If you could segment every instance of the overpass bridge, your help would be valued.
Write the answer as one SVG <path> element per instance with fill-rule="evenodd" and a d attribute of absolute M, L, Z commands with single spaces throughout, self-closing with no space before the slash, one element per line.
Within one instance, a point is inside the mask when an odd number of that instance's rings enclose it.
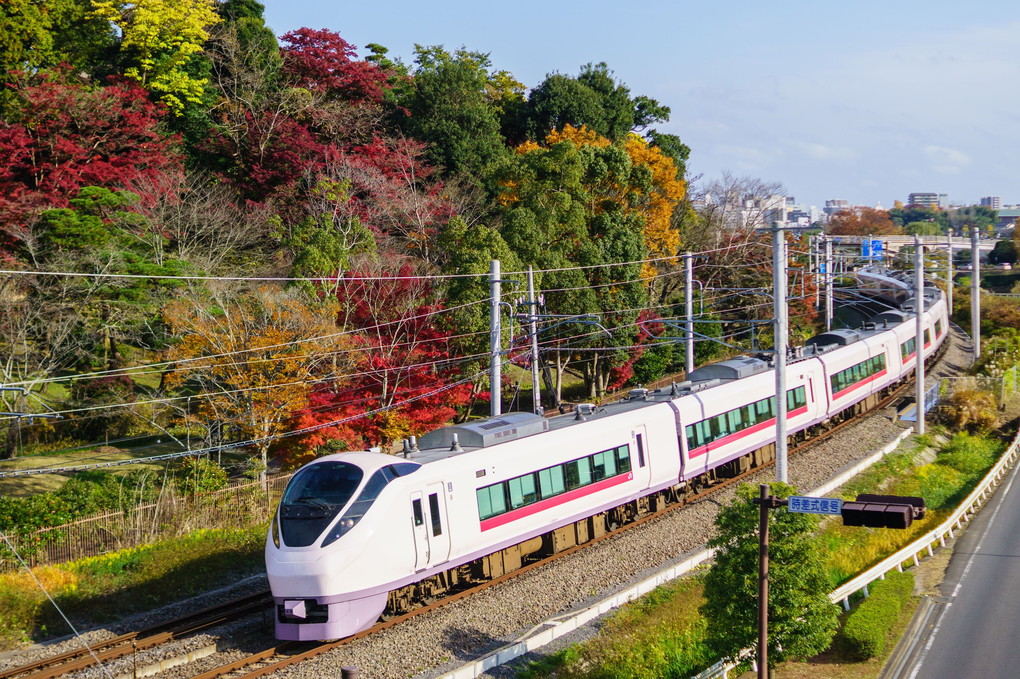
<path fill-rule="evenodd" d="M 972 245 L 970 237 L 925 236 L 921 236 L 920 240 L 925 250 L 940 250 L 944 251 L 948 248 L 952 248 L 953 252 L 962 251 L 971 251 Z M 877 240 L 882 242 L 882 248 L 886 257 L 894 257 L 904 246 L 913 247 L 914 243 L 914 236 L 882 235 L 880 236 L 870 236 L 871 240 Z M 839 246 L 853 246 L 860 252 L 861 245 L 868 240 L 868 236 L 831 236 L 835 244 Z M 994 249 L 997 239 L 979 239 L 978 246 L 981 259 L 987 261 L 989 253 Z"/>

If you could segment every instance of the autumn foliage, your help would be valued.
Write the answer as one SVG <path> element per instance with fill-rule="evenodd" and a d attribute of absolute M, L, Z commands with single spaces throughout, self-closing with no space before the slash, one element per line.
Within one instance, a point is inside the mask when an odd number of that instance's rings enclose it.
<path fill-rule="evenodd" d="M 354 371 L 343 383 L 327 383 L 311 392 L 307 409 L 302 413 L 300 424 L 304 427 L 335 422 L 308 435 L 302 442 L 309 447 L 319 446 L 331 439 L 337 439 L 351 449 L 390 444 L 409 435 L 423 433 L 448 423 L 457 413 L 457 407 L 467 403 L 471 392 L 470 381 L 460 379 L 457 364 L 450 352 L 452 333 L 440 327 L 441 305 L 436 303 L 431 283 L 413 276 L 414 270 L 407 264 L 390 275 L 366 269 L 353 271 L 338 282 L 336 297 L 339 305 L 338 326 L 344 329 L 354 347 Z"/>
<path fill-rule="evenodd" d="M 25 222 L 44 208 L 63 207 L 85 186 L 99 186 L 114 189 L 129 188 L 143 180 L 154 180 L 164 173 L 181 171 L 182 159 L 175 148 L 175 139 L 162 133 L 159 127 L 163 114 L 140 87 L 124 81 L 112 81 L 105 86 L 96 88 L 72 81 L 67 73 L 57 71 L 19 89 L 20 109 L 16 120 L 0 124 L 0 223 L 9 233 L 22 227 Z"/>
<path fill-rule="evenodd" d="M 895 235 L 901 232 L 900 228 L 896 226 L 886 211 L 869 208 L 856 208 L 851 210 L 843 210 L 833 215 L 827 233 L 831 235 L 865 236 L 872 235 Z"/>
<path fill-rule="evenodd" d="M 123 389 L 99 393 L 106 383 L 83 376 L 67 394 L 68 407 L 123 406 L 125 430 L 141 422 L 205 432 L 206 444 L 239 443 L 265 466 L 274 455 L 293 465 L 330 449 L 384 446 L 471 415 L 472 399 L 487 394 L 485 278 L 472 278 L 497 258 L 512 269 L 553 267 L 537 276 L 549 315 L 600 315 L 602 333 L 580 323 L 563 325 L 547 336 L 558 379 L 569 369 L 582 374 L 592 395 L 631 379 L 639 352 L 626 349 L 649 338 L 637 323 L 658 274 L 671 265 L 682 244 L 675 217 L 686 196 L 682 165 L 689 151 L 678 138 L 647 128 L 668 119 L 669 109 L 619 83 L 605 63 L 583 66 L 577 76 L 555 74 L 531 90 L 481 52 L 417 45 L 412 65 L 389 59 L 383 45 L 366 45 L 367 56 L 331 28 L 299 28 L 277 37 L 264 21 L 262 3 L 242 0 L 52 2 L 4 16 L 11 38 L 0 52 L 0 255 L 7 269 L 32 272 L 33 279 L 10 273 L 0 301 L 0 355 L 0 379 L 41 389 L 63 375 L 129 368 L 149 360 L 167 361 L 159 386 L 116 373 L 108 377 Z M 11 424 L 0 454 L 13 454 L 21 441 L 40 438 Z M 12 395 L 0 394 L 7 411 L 24 406 Z M 133 403 L 160 404 L 139 419 Z M 58 424 L 51 438 L 75 433 Z"/>

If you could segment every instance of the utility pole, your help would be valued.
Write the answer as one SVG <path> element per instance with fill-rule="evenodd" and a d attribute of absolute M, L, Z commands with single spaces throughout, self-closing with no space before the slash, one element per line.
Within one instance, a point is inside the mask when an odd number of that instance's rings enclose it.
<path fill-rule="evenodd" d="M 819 274 L 823 268 L 821 260 L 821 253 L 822 243 L 824 236 L 819 237 L 813 237 L 813 243 L 812 252 L 814 264 L 813 269 L 815 276 L 814 280 L 816 292 L 815 297 L 815 306 L 816 310 L 820 310 L 821 297 L 820 299 L 821 286 L 819 278 Z"/>
<path fill-rule="evenodd" d="M 971 284 L 971 330 L 973 349 L 973 361 L 977 362 L 980 358 L 981 353 L 980 320 L 980 256 L 977 226 L 971 225 L 972 261 L 973 274 Z"/>
<path fill-rule="evenodd" d="M 501 295 L 500 264 L 499 260 L 491 260 L 490 269 L 490 389 L 490 415 L 495 418 L 501 414 L 501 333 L 500 311 Z"/>
<path fill-rule="evenodd" d="M 686 369 L 685 379 L 687 379 L 694 369 L 694 352 L 693 319 L 694 312 L 693 307 L 693 255 L 689 253 L 684 254 L 685 274 L 685 342 L 686 354 L 685 371 Z"/>
<path fill-rule="evenodd" d="M 923 252 L 919 236 L 915 234 L 914 238 L 915 254 L 915 285 L 916 307 L 916 339 L 915 396 L 916 413 L 915 432 L 918 436 L 924 434 L 925 428 L 925 378 L 923 330 L 923 321 L 925 306 L 924 293 L 924 275 Z"/>
<path fill-rule="evenodd" d="M 544 412 L 541 401 L 541 394 L 539 378 L 539 350 L 537 336 L 537 304 L 535 296 L 533 270 L 529 264 L 528 273 L 528 318 L 531 343 L 531 368 L 533 391 L 533 410 L 535 414 L 542 416 Z"/>
<path fill-rule="evenodd" d="M 829 238 L 825 238 L 825 322 L 826 332 L 832 330 L 832 324 L 834 307 L 833 300 L 833 275 L 832 268 L 833 264 L 832 249 L 832 242 Z"/>
<path fill-rule="evenodd" d="M 777 480 L 784 483 L 788 481 L 787 466 L 787 430 L 786 367 L 788 310 L 787 305 L 787 264 L 785 248 L 785 232 L 777 225 L 773 230 L 774 304 L 775 323 L 774 321 L 775 377 L 776 392 L 775 401 L 776 433 L 775 452 Z"/>
<path fill-rule="evenodd" d="M 951 319 L 953 311 L 953 290 L 954 286 L 953 279 L 953 258 L 952 235 L 952 231 L 950 230 L 947 240 L 948 253 L 947 258 L 947 305 L 948 315 Z"/>

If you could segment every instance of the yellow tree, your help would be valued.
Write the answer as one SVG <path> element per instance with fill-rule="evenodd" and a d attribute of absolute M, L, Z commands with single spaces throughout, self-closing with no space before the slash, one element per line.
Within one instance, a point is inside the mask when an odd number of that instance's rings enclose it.
<path fill-rule="evenodd" d="M 645 245 L 650 259 L 671 258 L 677 255 L 681 242 L 680 232 L 676 229 L 672 219 L 673 213 L 686 194 L 686 184 L 678 177 L 674 160 L 633 132 L 624 142 L 624 148 L 632 164 L 631 179 L 626 186 L 616 185 L 602 187 L 603 194 L 591 197 L 595 203 L 608 198 L 623 205 L 625 214 L 639 214 L 644 223 L 643 232 Z M 592 146 L 600 149 L 610 146 L 612 142 L 585 127 L 575 128 L 568 124 L 561 130 L 552 130 L 545 139 L 547 147 L 568 139 L 578 146 Z M 655 275 L 659 267 L 649 264 L 644 267 L 642 275 L 649 278 Z M 520 154 L 539 148 L 531 142 L 518 148 Z"/>
<path fill-rule="evenodd" d="M 176 341 L 162 358 L 172 364 L 163 384 L 169 389 L 176 388 L 193 395 L 190 417 L 202 422 L 227 423 L 241 440 L 252 440 L 262 474 L 274 438 L 292 428 L 291 416 L 308 405 L 308 397 L 315 384 L 346 372 L 349 361 L 344 351 L 348 344 L 336 326 L 336 308 L 330 305 L 308 306 L 299 290 L 283 291 L 262 288 L 253 294 L 217 293 L 205 298 L 180 298 L 163 307 L 162 318 Z"/>
<path fill-rule="evenodd" d="M 93 0 L 93 15 L 111 22 L 121 31 L 121 52 L 131 56 L 133 63 L 125 71 L 125 75 L 158 95 L 176 115 L 183 113 L 185 102 L 199 103 L 207 79 L 196 77 L 188 72 L 187 68 L 193 56 L 200 52 L 203 44 L 209 37 L 208 28 L 221 20 L 215 11 L 213 0 L 137 0 L 133 2 L 118 0 Z"/>

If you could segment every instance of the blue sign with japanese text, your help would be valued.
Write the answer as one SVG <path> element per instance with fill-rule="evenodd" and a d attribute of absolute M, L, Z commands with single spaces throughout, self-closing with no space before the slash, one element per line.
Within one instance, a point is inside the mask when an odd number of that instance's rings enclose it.
<path fill-rule="evenodd" d="M 883 241 L 875 239 L 867 239 L 862 242 L 862 257 L 868 257 L 881 258 L 883 251 Z"/>
<path fill-rule="evenodd" d="M 839 499 L 810 497 L 806 496 L 789 496 L 787 506 L 789 512 L 840 515 L 843 501 Z"/>

